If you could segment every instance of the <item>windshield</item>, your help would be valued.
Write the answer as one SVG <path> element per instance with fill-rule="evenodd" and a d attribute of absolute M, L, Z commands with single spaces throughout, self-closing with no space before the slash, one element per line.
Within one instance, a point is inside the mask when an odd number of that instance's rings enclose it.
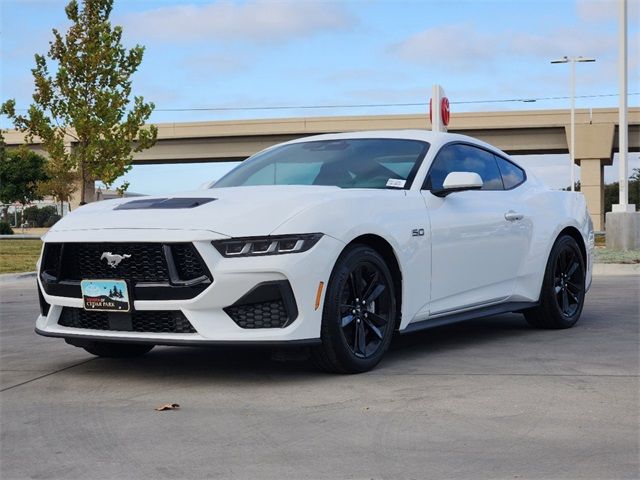
<path fill-rule="evenodd" d="M 327 140 L 296 143 L 273 148 L 248 159 L 219 180 L 212 188 L 265 185 L 311 185 L 334 186 L 342 188 L 409 188 L 420 164 L 429 147 L 428 143 L 416 140 L 394 139 L 346 139 L 342 140 Z"/>

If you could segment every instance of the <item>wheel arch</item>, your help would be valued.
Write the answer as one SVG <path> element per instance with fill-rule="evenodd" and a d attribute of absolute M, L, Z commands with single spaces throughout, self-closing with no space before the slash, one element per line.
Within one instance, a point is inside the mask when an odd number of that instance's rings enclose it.
<path fill-rule="evenodd" d="M 346 248 L 355 244 L 359 244 L 368 246 L 380 254 L 389 268 L 391 273 L 394 286 L 398 315 L 396 321 L 395 329 L 399 328 L 402 317 L 402 308 L 403 280 L 401 268 L 396 254 L 392 246 L 387 240 L 380 236 L 375 234 L 363 234 L 350 241 L 345 247 Z"/>
<path fill-rule="evenodd" d="M 571 237 L 575 240 L 579 247 L 585 266 L 586 266 L 588 261 L 586 244 L 582 235 L 577 228 L 572 226 L 568 226 L 559 232 L 554 243 L 562 236 L 567 235 Z"/>

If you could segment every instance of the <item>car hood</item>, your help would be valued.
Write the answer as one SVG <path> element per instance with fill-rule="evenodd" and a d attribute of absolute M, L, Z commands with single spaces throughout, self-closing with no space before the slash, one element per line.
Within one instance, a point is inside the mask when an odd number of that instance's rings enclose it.
<path fill-rule="evenodd" d="M 348 191 L 335 187 L 313 186 L 259 186 L 249 187 L 217 188 L 167 196 L 132 197 L 91 203 L 77 209 L 55 224 L 51 231 L 97 230 L 104 229 L 151 229 L 206 230 L 231 237 L 267 235 L 274 231 L 277 227 L 304 210 L 322 202 L 330 196 L 343 195 Z"/>

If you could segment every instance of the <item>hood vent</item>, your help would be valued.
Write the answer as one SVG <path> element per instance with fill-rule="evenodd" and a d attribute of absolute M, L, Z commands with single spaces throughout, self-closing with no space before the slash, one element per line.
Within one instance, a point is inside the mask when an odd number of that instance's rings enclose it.
<path fill-rule="evenodd" d="M 121 204 L 113 210 L 126 210 L 149 209 L 181 209 L 194 208 L 216 200 L 216 198 L 157 198 L 153 199 L 149 199 L 135 200 Z"/>

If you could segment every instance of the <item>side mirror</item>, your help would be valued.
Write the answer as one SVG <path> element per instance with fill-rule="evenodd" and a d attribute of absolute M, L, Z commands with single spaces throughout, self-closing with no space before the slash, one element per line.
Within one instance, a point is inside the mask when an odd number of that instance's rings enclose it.
<path fill-rule="evenodd" d="M 483 181 L 479 174 L 472 172 L 450 172 L 444 180 L 442 189 L 436 190 L 432 190 L 432 194 L 437 196 L 444 197 L 450 193 L 469 190 L 477 190 L 483 188 Z"/>

